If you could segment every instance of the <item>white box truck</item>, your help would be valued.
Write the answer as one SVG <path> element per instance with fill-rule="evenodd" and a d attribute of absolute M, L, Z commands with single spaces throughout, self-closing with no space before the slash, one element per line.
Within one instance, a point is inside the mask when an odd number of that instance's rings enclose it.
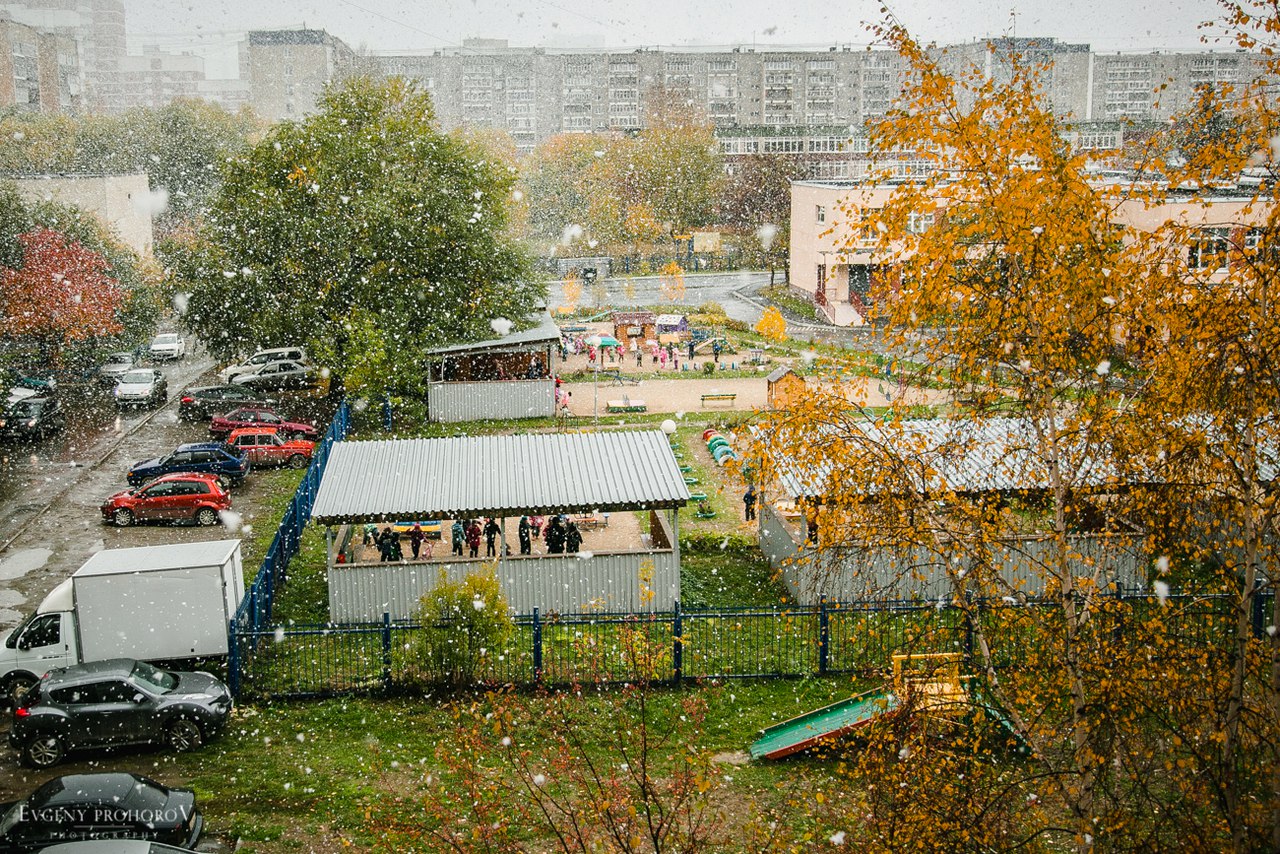
<path fill-rule="evenodd" d="M 96 553 L 71 576 L 52 590 L 34 612 L 8 635 L 0 652 L 0 683 L 8 700 L 20 695 L 51 669 L 74 664 L 123 657 L 152 661 L 170 661 L 227 654 L 228 625 L 245 594 L 239 539 L 107 550 Z"/>

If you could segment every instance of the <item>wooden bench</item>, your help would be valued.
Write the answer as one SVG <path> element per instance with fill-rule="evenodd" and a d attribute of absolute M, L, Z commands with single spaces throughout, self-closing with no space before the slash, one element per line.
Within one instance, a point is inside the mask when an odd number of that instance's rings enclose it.
<path fill-rule="evenodd" d="M 607 520 L 598 516 L 585 516 L 581 517 L 574 517 L 570 520 L 581 530 L 593 530 L 607 527 Z"/>
<path fill-rule="evenodd" d="M 607 402 L 606 407 L 606 411 L 612 413 L 635 412 L 646 412 L 648 408 L 644 400 L 634 400 L 627 398 L 620 400 L 612 400 Z"/>
<path fill-rule="evenodd" d="M 728 402 L 731 407 L 736 399 L 736 393 L 708 393 L 701 395 L 701 402 L 704 408 L 709 401 L 723 401 Z"/>

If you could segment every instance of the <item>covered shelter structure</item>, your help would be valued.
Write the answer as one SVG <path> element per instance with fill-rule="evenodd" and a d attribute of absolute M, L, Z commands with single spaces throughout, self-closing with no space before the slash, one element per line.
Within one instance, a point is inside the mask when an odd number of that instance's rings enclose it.
<path fill-rule="evenodd" d="M 341 442 L 333 446 L 312 512 L 312 520 L 326 526 L 330 619 L 338 623 L 375 622 L 385 613 L 398 620 L 412 618 L 421 597 L 445 578 L 456 581 L 485 568 L 486 559 L 453 555 L 440 559 L 370 562 L 359 560 L 354 526 L 412 520 L 460 520 L 491 517 L 501 526 L 501 544 L 512 543 L 519 517 L 646 512 L 649 532 L 630 548 L 574 554 L 516 554 L 517 549 L 497 548 L 496 571 L 504 595 L 515 613 L 577 613 L 588 610 L 642 612 L 672 609 L 680 594 L 679 509 L 689 501 L 689 493 L 666 437 L 660 430 L 586 432 Z"/>
<path fill-rule="evenodd" d="M 798 603 L 815 604 L 823 597 L 845 601 L 873 598 L 937 600 L 953 593 L 953 581 L 937 548 L 891 542 L 864 519 L 855 525 L 841 515 L 842 509 L 858 502 L 871 505 L 888 493 L 911 494 L 933 503 L 936 513 L 950 501 L 979 501 L 990 504 L 1005 498 L 1027 499 L 1032 507 L 1050 487 L 1052 474 L 1046 461 L 1037 451 L 1035 425 L 1026 418 L 998 417 L 985 419 L 849 420 L 841 431 L 826 430 L 832 447 L 842 449 L 829 457 L 780 448 L 764 430 L 753 428 L 757 453 L 769 454 L 776 468 L 770 483 L 758 485 L 761 548 Z M 1122 523 L 1099 524 L 1085 516 L 1067 537 L 1071 558 L 1082 575 L 1093 575 L 1129 590 L 1145 588 L 1149 556 L 1144 554 L 1142 532 Z M 1047 583 L 1040 568 L 1056 557 L 1052 532 L 1036 528 L 1033 517 L 1026 516 L 1022 533 L 1004 535 L 983 551 L 984 568 L 1012 595 L 1039 596 Z M 1081 441 L 1059 448 L 1064 467 L 1071 471 L 1078 495 L 1091 494 L 1102 502 L 1125 485 L 1107 450 Z M 977 560 L 962 537 L 951 535 L 955 556 Z M 895 472 L 883 480 L 870 474 L 871 467 Z M 842 532 L 820 538 L 819 530 Z"/>
<path fill-rule="evenodd" d="M 493 339 L 438 348 L 427 352 L 427 395 L 429 420 L 440 422 L 454 422 L 489 419 L 512 419 L 555 416 L 555 382 L 551 371 L 552 355 L 560 346 L 560 330 L 546 309 L 531 318 L 531 327 Z"/>

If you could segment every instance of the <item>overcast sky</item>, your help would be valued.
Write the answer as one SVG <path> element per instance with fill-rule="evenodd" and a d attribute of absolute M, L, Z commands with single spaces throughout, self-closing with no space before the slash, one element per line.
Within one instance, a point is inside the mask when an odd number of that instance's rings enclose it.
<path fill-rule="evenodd" d="M 504 38 L 514 46 L 583 47 L 627 47 L 669 45 L 797 45 L 866 44 L 869 39 L 864 22 L 878 18 L 881 3 L 871 0 L 741 0 L 730 3 L 704 0 L 333 0 L 125 0 L 132 50 L 144 43 L 159 43 L 163 48 L 223 55 L 222 61 L 211 56 L 210 75 L 233 76 L 234 46 L 247 29 L 309 27 L 325 29 L 352 46 L 377 51 L 417 51 L 458 45 L 468 37 Z M 1007 34 L 1049 36 L 1066 41 L 1091 43 L 1099 51 L 1196 48 L 1199 22 L 1219 17 L 1212 0 L 1093 0 L 1021 0 L 1015 3 L 992 0 L 899 0 L 890 6 L 919 39 L 947 43 Z"/>

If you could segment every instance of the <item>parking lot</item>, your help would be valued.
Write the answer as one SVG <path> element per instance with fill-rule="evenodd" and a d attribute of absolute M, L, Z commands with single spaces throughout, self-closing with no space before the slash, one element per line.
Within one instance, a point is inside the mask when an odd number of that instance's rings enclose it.
<path fill-rule="evenodd" d="M 225 538 L 239 533 L 220 526 L 209 527 L 157 524 L 118 528 L 103 524 L 99 507 L 104 498 L 127 487 L 124 475 L 129 466 L 143 459 L 164 455 L 181 443 L 208 440 L 205 422 L 179 422 L 176 404 L 184 387 L 216 383 L 215 364 L 202 348 L 184 359 L 159 365 L 168 378 L 169 396 L 164 406 L 119 411 L 107 385 L 63 386 L 57 391 L 66 411 L 67 428 L 53 437 L 31 443 L 8 443 L 0 447 L 0 632 L 16 624 L 59 582 L 75 571 L 93 552 L 102 549 Z M 251 525 L 263 488 L 251 474 L 245 485 L 232 491 L 233 517 Z"/>

